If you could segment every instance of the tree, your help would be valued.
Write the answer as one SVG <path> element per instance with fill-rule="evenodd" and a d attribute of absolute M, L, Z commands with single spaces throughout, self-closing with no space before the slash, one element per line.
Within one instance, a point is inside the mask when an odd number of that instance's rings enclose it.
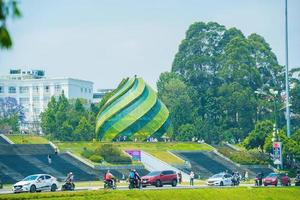
<path fill-rule="evenodd" d="M 92 140 L 94 135 L 94 128 L 88 121 L 86 117 L 82 116 L 77 127 L 75 128 L 74 133 L 76 135 L 75 137 L 77 141 L 83 140 L 85 141 Z"/>
<path fill-rule="evenodd" d="M 296 82 L 295 81 L 294 86 L 291 90 L 291 104 L 292 122 L 292 126 L 294 130 L 299 129 L 300 127 L 300 82 Z"/>
<path fill-rule="evenodd" d="M 88 109 L 88 105 L 84 105 L 82 100 L 78 99 L 74 100 L 68 100 L 65 96 L 63 92 L 58 98 L 58 100 L 53 96 L 49 102 L 47 108 L 41 115 L 41 126 L 44 133 L 55 139 L 63 141 L 78 141 L 83 140 L 87 141 L 92 139 L 94 135 L 95 119 L 96 114 Z"/>
<path fill-rule="evenodd" d="M 184 83 L 189 96 L 188 100 L 191 100 L 193 121 L 188 120 L 183 123 L 174 117 L 172 124 L 178 124 L 183 125 L 187 123 L 194 124 L 197 135 L 206 138 L 206 141 L 217 143 L 223 140 L 236 142 L 241 141 L 253 130 L 256 122 L 260 120 L 273 120 L 273 103 L 264 97 L 256 94 L 258 90 L 266 91 L 270 89 L 277 90 L 280 95 L 284 88 L 283 67 L 278 64 L 277 59 L 270 46 L 263 37 L 257 34 L 251 34 L 247 37 L 239 30 L 235 28 L 226 29 L 226 27 L 217 23 L 213 22 L 206 23 L 202 22 L 198 22 L 191 25 L 186 33 L 186 37 L 182 41 L 176 54 L 172 66 L 172 74 L 163 73 L 157 83 L 159 95 L 165 96 L 165 84 L 174 79 L 179 80 Z M 284 122 L 283 112 L 281 109 L 277 114 L 279 127 L 284 127 Z M 181 95 L 172 97 L 172 101 L 175 102 L 181 98 Z M 282 102 L 279 98 L 275 105 L 279 108 Z M 213 136 L 206 135 L 212 130 L 215 132 Z M 171 115 L 175 115 L 173 109 L 169 107 Z M 179 130 L 174 127 L 174 133 Z"/>
<path fill-rule="evenodd" d="M 282 142 L 282 156 L 284 160 L 285 163 L 287 157 L 291 158 L 294 158 L 300 161 L 300 146 L 296 141 L 291 138 L 287 137 L 284 129 L 281 129 L 276 136 L 276 140 Z M 266 141 L 264 147 L 265 151 L 269 153 L 273 153 L 273 148 L 272 144 L 273 144 L 272 140 L 273 136 L 271 132 L 266 139 Z"/>
<path fill-rule="evenodd" d="M 7 28 L 7 19 L 11 17 L 12 18 L 16 18 L 21 17 L 21 13 L 19 9 L 17 4 L 17 0 L 0 0 L 0 48 L 8 49 L 11 48 L 12 44 L 12 41 L 9 32 Z"/>
<path fill-rule="evenodd" d="M 176 139 L 180 140 L 181 141 L 191 141 L 194 136 L 195 136 L 196 130 L 194 125 L 192 124 L 183 124 L 185 125 L 181 125 L 178 130 L 178 134 L 176 135 Z"/>
<path fill-rule="evenodd" d="M 191 123 L 193 122 L 193 117 L 195 112 L 190 95 L 191 90 L 187 86 L 183 81 L 179 79 L 180 78 L 173 73 L 169 73 L 168 72 L 161 74 L 160 78 L 158 82 L 158 96 L 164 103 L 168 108 L 170 112 L 171 121 L 176 123 L 172 123 L 174 138 L 177 138 L 177 134 L 179 134 L 179 127 L 184 124 Z"/>
<path fill-rule="evenodd" d="M 259 148 L 262 152 L 264 149 L 264 147 L 267 136 L 272 133 L 273 128 L 273 124 L 272 122 L 267 120 L 268 121 L 259 121 L 255 126 L 255 128 L 244 141 L 244 146 L 248 149 Z"/>

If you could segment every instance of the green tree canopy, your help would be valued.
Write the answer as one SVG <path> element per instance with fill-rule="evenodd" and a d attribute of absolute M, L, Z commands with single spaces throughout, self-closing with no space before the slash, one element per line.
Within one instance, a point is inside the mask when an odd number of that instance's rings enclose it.
<path fill-rule="evenodd" d="M 214 22 L 205 23 L 203 22 L 198 22 L 191 25 L 187 31 L 186 36 L 182 41 L 176 54 L 172 66 L 172 73 L 162 73 L 157 84 L 158 92 L 161 98 L 168 106 L 173 120 L 172 125 L 176 124 L 174 128 L 174 133 L 178 133 L 178 127 L 185 124 L 193 124 L 196 129 L 195 135 L 209 142 L 217 143 L 223 140 L 238 142 L 243 140 L 254 128 L 257 121 L 270 120 L 274 120 L 274 115 L 276 116 L 278 127 L 284 126 L 284 120 L 283 111 L 279 110 L 283 104 L 283 100 L 279 97 L 284 88 L 283 67 L 278 64 L 277 59 L 270 46 L 263 37 L 255 33 L 251 34 L 247 37 L 241 31 L 236 28 L 229 28 Z M 184 114 L 178 114 L 172 106 L 176 105 L 176 100 L 185 104 L 186 109 L 180 108 L 180 110 L 187 110 L 191 113 L 192 119 Z M 257 93 L 257 91 L 269 91 L 269 89 L 277 90 L 278 94 L 275 98 L 271 99 Z M 170 84 L 174 85 L 173 88 L 180 92 L 180 96 L 174 90 L 171 95 L 166 89 Z M 181 90 L 186 90 L 182 93 L 187 95 L 181 95 Z M 207 135 L 212 131 L 213 136 Z M 186 85 L 182 88 L 182 83 Z M 185 100 L 180 100 L 183 96 Z M 275 109 L 273 101 L 276 104 Z"/>
<path fill-rule="evenodd" d="M 0 0 L 0 48 L 5 49 L 9 49 L 12 45 L 13 43 L 11 37 L 7 28 L 7 22 L 8 18 L 16 18 L 21 17 L 21 13 L 18 7 L 17 0 Z"/>

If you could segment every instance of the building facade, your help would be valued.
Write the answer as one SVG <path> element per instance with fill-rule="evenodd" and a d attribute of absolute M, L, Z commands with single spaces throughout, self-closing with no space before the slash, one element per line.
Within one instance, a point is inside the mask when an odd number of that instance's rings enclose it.
<path fill-rule="evenodd" d="M 97 91 L 93 93 L 93 99 L 92 103 L 96 104 L 100 102 L 106 94 L 107 94 L 113 91 L 115 89 L 98 89 Z"/>
<path fill-rule="evenodd" d="M 40 70 L 26 70 L 26 71 L 17 69 L 19 70 L 10 70 L 9 75 L 0 77 L 0 100 L 8 97 L 15 99 L 19 105 L 21 105 L 25 116 L 24 120 L 21 124 L 21 130 L 27 131 L 35 131 L 40 132 L 40 115 L 47 107 L 47 105 L 50 100 L 52 96 L 58 97 L 63 92 L 68 99 L 72 99 L 81 98 L 87 100 L 88 103 L 91 103 L 93 99 L 93 82 L 82 80 L 70 78 L 49 78 L 45 77 L 44 71 Z"/>

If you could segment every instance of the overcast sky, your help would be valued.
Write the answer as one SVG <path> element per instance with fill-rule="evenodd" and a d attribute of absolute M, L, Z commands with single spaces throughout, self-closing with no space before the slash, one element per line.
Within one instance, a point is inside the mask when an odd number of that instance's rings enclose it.
<path fill-rule="evenodd" d="M 284 64 L 284 0 L 152 0 L 20 0 L 20 7 L 24 17 L 20 19 L 11 21 L 8 25 L 14 42 L 14 47 L 8 51 L 0 50 L 0 75 L 7 74 L 10 68 L 43 69 L 48 77 L 70 77 L 94 81 L 94 88 L 114 88 L 120 81 L 124 77 L 132 76 L 136 74 L 144 78 L 146 82 L 155 88 L 160 72 L 170 71 L 172 62 L 181 40 L 185 37 L 185 33 L 190 24 L 199 21 L 214 21 L 224 25 L 228 28 L 235 27 L 241 29 L 244 34 L 248 35 L 254 32 L 262 35 L 271 46 L 278 58 L 280 64 Z M 289 0 L 289 55 L 290 66 L 300 67 L 300 0 Z"/>

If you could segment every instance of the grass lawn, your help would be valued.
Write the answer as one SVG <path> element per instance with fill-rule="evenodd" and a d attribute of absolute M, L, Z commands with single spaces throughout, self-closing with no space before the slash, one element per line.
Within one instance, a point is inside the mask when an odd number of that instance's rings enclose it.
<path fill-rule="evenodd" d="M 111 190 L 89 191 L 73 192 L 60 192 L 50 193 L 20 194 L 0 195 L 0 199 L 24 199 L 22 200 L 31 199 L 45 199 L 49 200 L 53 199 L 66 200 L 72 199 L 70 200 L 97 200 L 95 199 L 110 200 L 158 200 L 156 199 L 162 200 L 166 199 L 175 200 L 240 200 L 295 200 L 300 196 L 300 192 L 299 188 L 250 188 L 242 187 L 240 188 L 220 188 L 190 189 L 164 190 L 118 190 L 115 191 Z"/>
<path fill-rule="evenodd" d="M 44 137 L 40 136 L 32 135 L 6 135 L 10 140 L 17 144 L 48 144 L 49 141 Z"/>
<path fill-rule="evenodd" d="M 164 161 L 171 164 L 181 164 L 184 162 L 178 158 L 167 152 L 168 151 L 176 150 L 197 151 L 210 151 L 214 148 L 206 144 L 190 143 L 178 142 L 180 143 L 167 143 L 163 142 L 153 143 L 149 143 L 143 142 L 145 143 L 123 142 L 117 143 L 112 143 L 122 150 L 143 150 Z M 84 147 L 93 150 L 100 146 L 100 145 L 105 143 L 99 142 L 68 142 L 68 143 L 65 142 L 61 143 L 56 143 L 60 150 L 63 151 L 67 150 L 72 152 L 80 156 L 81 152 L 82 152 Z"/>

